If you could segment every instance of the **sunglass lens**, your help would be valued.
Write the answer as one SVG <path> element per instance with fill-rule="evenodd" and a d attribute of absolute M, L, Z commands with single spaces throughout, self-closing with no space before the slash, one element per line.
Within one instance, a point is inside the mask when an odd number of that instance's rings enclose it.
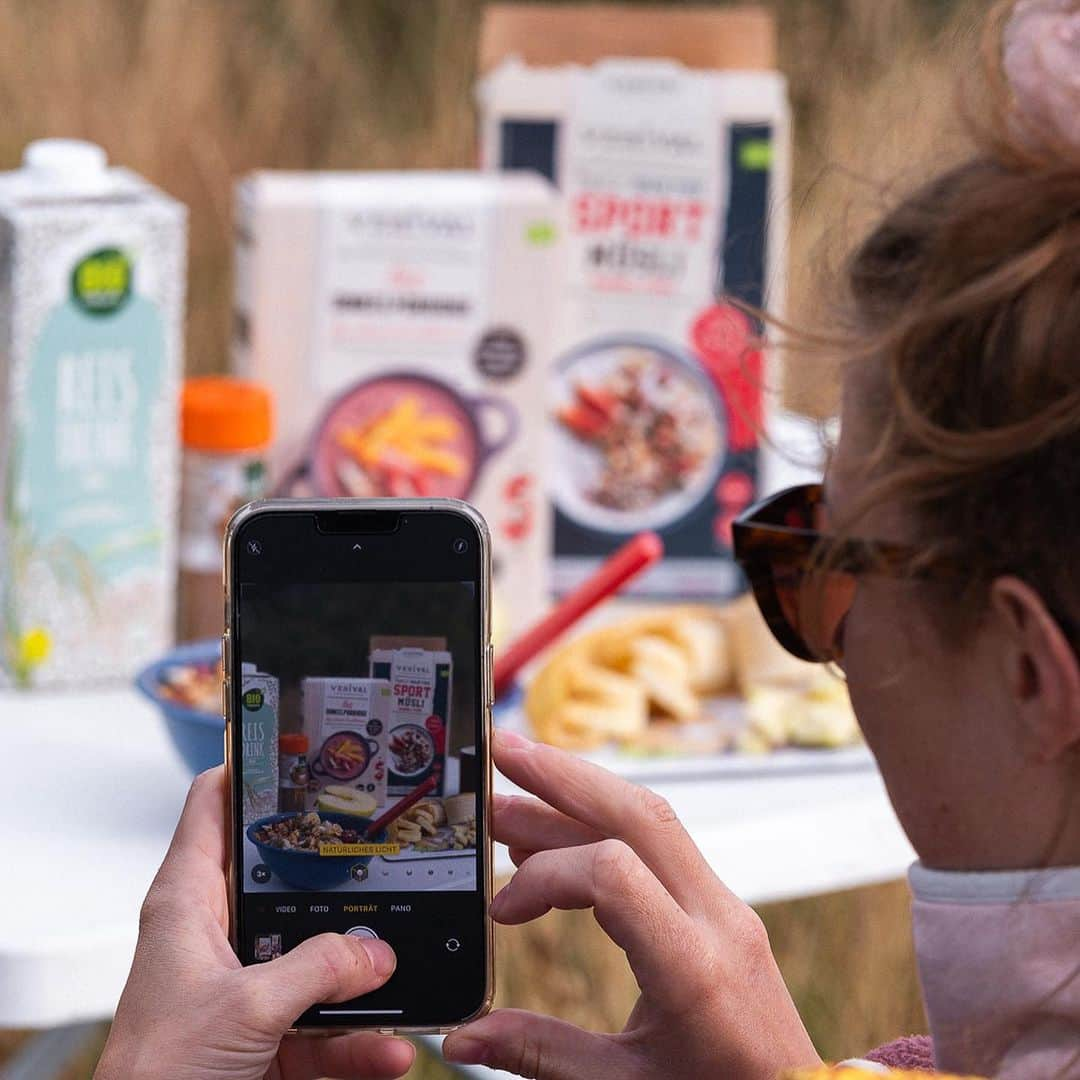
<path fill-rule="evenodd" d="M 843 653 L 843 627 L 854 597 L 856 581 L 851 574 L 838 571 L 811 569 L 800 563 L 778 561 L 773 565 L 772 578 L 777 604 L 790 630 L 803 646 L 806 653 L 821 661 L 841 661 Z"/>

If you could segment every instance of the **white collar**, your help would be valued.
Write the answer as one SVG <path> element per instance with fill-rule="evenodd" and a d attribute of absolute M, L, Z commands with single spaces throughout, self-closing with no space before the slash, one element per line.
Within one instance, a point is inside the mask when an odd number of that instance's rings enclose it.
<path fill-rule="evenodd" d="M 1080 867 L 1055 867 L 1033 870 L 983 871 L 947 871 L 932 869 L 917 861 L 909 870 L 909 884 L 916 900 L 933 903 L 982 904 L 1080 900 Z"/>
<path fill-rule="evenodd" d="M 914 899 L 912 912 L 916 953 L 937 1066 L 945 1072 L 970 1073 L 1006 1080 L 1080 1076 L 1080 889 L 1080 866 L 1028 871 L 957 872 L 933 870 L 917 864 L 909 873 Z"/>

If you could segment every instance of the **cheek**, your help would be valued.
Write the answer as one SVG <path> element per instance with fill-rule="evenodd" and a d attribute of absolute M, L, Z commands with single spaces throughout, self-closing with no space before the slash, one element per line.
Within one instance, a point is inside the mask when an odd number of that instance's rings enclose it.
<path fill-rule="evenodd" d="M 916 633 L 887 587 L 865 583 L 861 583 L 845 629 L 845 670 L 852 704 L 869 748 L 874 755 L 897 816 L 919 854 L 924 855 L 926 836 L 934 834 L 934 813 L 929 795 L 940 786 L 941 777 L 936 776 L 934 748 L 941 733 L 934 731 L 933 676 L 914 651 Z"/>
<path fill-rule="evenodd" d="M 845 669 L 852 703 L 867 741 L 885 772 L 893 763 L 899 765 L 912 757 L 914 748 L 925 745 L 937 708 L 939 674 L 927 654 L 926 638 L 931 629 L 922 625 L 903 593 L 903 587 L 890 582 L 863 580 L 859 585 L 845 628 Z"/>
<path fill-rule="evenodd" d="M 895 810 L 917 852 L 924 858 L 933 856 L 943 843 L 948 847 L 958 833 L 953 807 L 957 793 L 970 787 L 964 771 L 981 756 L 970 740 L 971 680 L 960 658 L 946 654 L 938 631 L 906 586 L 893 582 L 862 581 L 845 630 L 845 667 L 852 703 L 867 742 L 876 759 Z"/>

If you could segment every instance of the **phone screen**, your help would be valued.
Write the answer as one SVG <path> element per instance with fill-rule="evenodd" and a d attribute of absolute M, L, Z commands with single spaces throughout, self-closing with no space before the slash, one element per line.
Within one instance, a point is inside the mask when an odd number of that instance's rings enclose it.
<path fill-rule="evenodd" d="M 308 511 L 270 504 L 240 522 L 231 545 L 229 660 L 234 833 L 234 938 L 243 964 L 268 962 L 310 936 L 329 931 L 384 938 L 395 948 L 399 967 L 384 988 L 354 1001 L 316 1006 L 296 1021 L 299 1027 L 450 1027 L 478 1012 L 487 995 L 488 943 L 486 916 L 485 661 L 489 645 L 486 608 L 486 548 L 479 525 L 470 515 L 454 509 Z M 419 790 L 423 797 L 384 828 L 372 829 L 389 807 Z"/>

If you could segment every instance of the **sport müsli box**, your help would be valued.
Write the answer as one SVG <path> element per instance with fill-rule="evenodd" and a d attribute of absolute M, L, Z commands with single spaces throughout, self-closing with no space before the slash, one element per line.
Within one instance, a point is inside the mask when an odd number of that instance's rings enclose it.
<path fill-rule="evenodd" d="M 631 588 L 641 595 L 696 598 L 725 597 L 740 587 L 730 550 L 730 521 L 755 497 L 758 479 L 758 432 L 764 360 L 753 344 L 755 326 L 730 300 L 782 309 L 789 161 L 789 112 L 784 78 L 774 70 L 774 24 L 765 10 L 497 4 L 486 9 L 481 46 L 481 160 L 488 169 L 533 168 L 562 191 L 562 264 L 555 316 L 555 357 L 548 392 L 556 592 L 577 586 L 614 548 L 640 529 L 656 529 L 665 541 L 666 559 Z"/>

